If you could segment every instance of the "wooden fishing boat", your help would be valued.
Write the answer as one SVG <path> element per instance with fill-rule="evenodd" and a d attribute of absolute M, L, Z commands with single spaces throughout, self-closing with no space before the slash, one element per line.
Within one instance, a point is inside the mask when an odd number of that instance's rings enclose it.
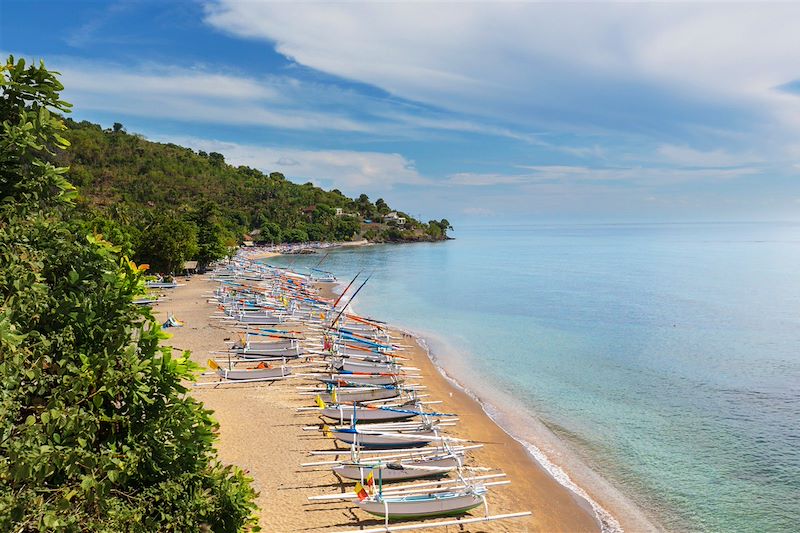
<path fill-rule="evenodd" d="M 393 358 L 389 355 L 376 352 L 350 352 L 346 353 L 337 353 L 338 356 L 346 360 L 370 363 L 389 364 L 393 362 Z"/>
<path fill-rule="evenodd" d="M 341 374 L 331 374 L 318 378 L 322 382 L 334 384 L 338 384 L 345 381 L 349 386 L 362 384 L 377 385 L 392 385 L 397 384 L 399 380 L 399 376 L 395 374 L 366 374 L 343 373 Z"/>
<path fill-rule="evenodd" d="M 277 325 L 281 323 L 281 319 L 275 316 L 267 314 L 241 314 L 235 318 L 240 323 L 250 325 L 256 325 L 260 326 L 271 325 Z"/>
<path fill-rule="evenodd" d="M 336 388 L 336 401 L 347 403 L 362 402 L 394 398 L 400 395 L 400 389 L 394 387 L 390 388 L 379 387 L 369 388 L 356 387 L 352 388 Z M 319 395 L 323 402 L 329 403 L 334 401 L 332 394 L 328 392 L 324 392 Z"/>
<path fill-rule="evenodd" d="M 337 405 L 328 405 L 319 411 L 321 416 L 331 420 L 337 421 L 341 424 L 348 423 L 353 419 L 354 411 L 356 420 L 360 423 L 402 421 L 418 416 L 418 413 L 413 411 L 400 409 L 389 409 L 378 407 L 355 406 L 339 404 Z"/>
<path fill-rule="evenodd" d="M 380 477 L 382 482 L 418 479 L 441 476 L 458 468 L 464 456 L 459 457 L 454 454 L 446 455 L 433 456 L 425 458 L 410 458 L 392 462 L 382 462 L 374 460 L 368 460 L 356 462 L 345 462 L 332 468 L 335 474 L 346 479 L 363 481 L 372 470 L 380 469 Z"/>
<path fill-rule="evenodd" d="M 232 346 L 232 352 L 242 357 L 247 358 L 279 357 L 294 358 L 299 357 L 301 350 L 299 345 L 296 340 L 292 339 L 279 340 L 281 341 L 269 342 L 261 341 L 255 342 L 251 341 L 244 343 L 240 341 L 236 343 Z"/>
<path fill-rule="evenodd" d="M 354 444 L 363 448 L 412 448 L 426 446 L 438 437 L 433 429 L 412 428 L 389 431 L 371 431 L 358 428 L 330 428 L 331 436 L 344 443 L 350 445 Z"/>
<path fill-rule="evenodd" d="M 240 340 L 235 342 L 232 346 L 233 349 L 246 349 L 254 351 L 263 350 L 292 347 L 298 342 L 294 339 L 278 339 L 273 341 L 249 341 L 243 342 Z"/>
<path fill-rule="evenodd" d="M 445 516 L 455 516 L 464 514 L 468 511 L 484 504 L 486 489 L 480 486 L 470 487 L 464 489 L 445 492 L 433 492 L 425 494 L 413 494 L 383 497 L 381 493 L 354 502 L 359 508 L 370 514 L 391 520 L 410 519 Z"/>
<path fill-rule="evenodd" d="M 232 350 L 231 354 L 247 359 L 258 359 L 256 360 L 272 359 L 276 360 L 283 359 L 297 359 L 301 354 L 299 347 L 295 347 L 293 348 L 288 348 L 272 350 Z"/>
<path fill-rule="evenodd" d="M 374 361 L 360 361 L 348 358 L 344 358 L 333 362 L 332 365 L 335 370 L 341 372 L 358 372 L 381 373 L 398 373 L 402 370 L 399 365 L 389 362 L 387 363 Z"/>
<path fill-rule="evenodd" d="M 274 367 L 267 365 L 261 364 L 254 368 L 238 369 L 232 369 L 220 367 L 215 361 L 209 360 L 208 365 L 222 378 L 228 380 L 255 380 L 264 381 L 282 379 L 291 374 L 291 368 L 283 365 Z"/>

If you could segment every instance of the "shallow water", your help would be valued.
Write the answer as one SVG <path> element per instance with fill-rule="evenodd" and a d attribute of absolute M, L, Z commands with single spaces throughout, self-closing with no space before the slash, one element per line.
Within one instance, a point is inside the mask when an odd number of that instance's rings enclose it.
<path fill-rule="evenodd" d="M 800 224 L 660 224 L 656 225 L 569 225 L 463 228 L 451 242 L 345 249 L 330 253 L 322 266 L 347 279 L 360 269 L 375 274 L 354 303 L 360 313 L 371 314 L 430 336 L 434 353 L 449 374 L 478 376 L 481 396 L 502 398 L 503 418 L 511 422 L 521 412 L 534 415 L 578 452 L 582 459 L 668 529 L 700 531 L 796 531 L 800 519 Z M 314 265 L 320 255 L 272 260 L 274 264 Z"/>

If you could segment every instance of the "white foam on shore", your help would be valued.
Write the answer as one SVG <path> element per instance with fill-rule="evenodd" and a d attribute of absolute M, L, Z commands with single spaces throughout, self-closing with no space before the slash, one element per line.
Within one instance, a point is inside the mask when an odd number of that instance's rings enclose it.
<path fill-rule="evenodd" d="M 449 383 L 469 396 L 479 404 L 486 415 L 503 431 L 525 447 L 534 460 L 560 484 L 584 500 L 592 509 L 603 533 L 623 533 L 623 529 L 620 523 L 605 509 L 587 494 L 581 487 L 577 485 L 563 469 L 551 461 L 543 451 L 533 443 L 527 441 L 516 435 L 503 425 L 499 418 L 499 412 L 490 404 L 484 401 L 480 397 L 449 374 L 441 365 L 433 354 L 426 340 L 421 336 L 401 328 L 396 328 L 413 337 L 425 350 L 429 358 L 438 371 Z"/>
<path fill-rule="evenodd" d="M 582 487 L 577 484 L 563 468 L 550 459 L 540 447 L 520 436 L 504 424 L 502 412 L 489 402 L 485 401 L 475 392 L 460 382 L 448 373 L 434 354 L 425 338 L 417 332 L 392 324 L 388 326 L 411 336 L 424 349 L 429 359 L 440 374 L 454 387 L 463 392 L 476 401 L 484 412 L 500 429 L 522 445 L 528 452 L 533 460 L 545 470 L 550 476 L 567 489 L 592 510 L 602 533 L 624 533 L 624 529 L 618 520 L 608 511 L 588 494 Z M 334 285 L 333 292 L 340 295 L 349 281 L 340 280 Z M 644 520 L 654 529 L 658 529 L 651 524 L 648 519 L 638 516 L 639 520 Z M 553 435 L 554 439 L 559 441 L 559 446 L 567 446 L 557 436 Z M 349 311 L 358 315 L 353 305 L 348 305 Z M 526 409 L 526 415 L 536 420 L 534 415 Z M 600 477 L 587 466 L 592 475 Z"/>

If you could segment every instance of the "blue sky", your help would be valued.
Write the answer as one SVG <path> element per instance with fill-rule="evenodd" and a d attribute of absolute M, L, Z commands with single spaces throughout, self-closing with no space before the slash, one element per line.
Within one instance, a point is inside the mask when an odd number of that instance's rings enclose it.
<path fill-rule="evenodd" d="M 800 35 L 792 21 L 800 20 L 800 5 L 716 4 L 351 3 L 198 1 L 46 2 L 11 0 L 0 4 L 0 51 L 40 59 L 63 73 L 66 98 L 75 104 L 73 117 L 108 125 L 117 121 L 151 139 L 223 152 L 229 160 L 356 195 L 363 192 L 422 218 L 445 217 L 458 223 L 544 221 L 798 220 L 800 209 Z"/>

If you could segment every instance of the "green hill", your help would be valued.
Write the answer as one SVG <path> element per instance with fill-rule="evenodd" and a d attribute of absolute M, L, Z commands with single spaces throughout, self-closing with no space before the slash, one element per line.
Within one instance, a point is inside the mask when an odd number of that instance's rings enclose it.
<path fill-rule="evenodd" d="M 72 147 L 58 156 L 57 164 L 70 167 L 69 180 L 79 188 L 81 209 L 88 229 L 103 233 L 137 260 L 149 262 L 155 270 L 172 271 L 179 267 L 183 260 L 195 258 L 204 263 L 223 256 L 229 247 L 246 240 L 261 242 L 347 241 L 365 238 L 376 242 L 443 241 L 450 226 L 446 220 L 422 223 L 402 212 L 395 215 L 406 220 L 401 224 L 385 216 L 394 211 L 381 199 L 372 202 L 363 194 L 357 199 L 347 198 L 339 190 L 326 191 L 310 183 L 297 184 L 274 172 L 269 174 L 244 166 L 235 167 L 226 163 L 222 154 L 199 152 L 177 145 L 151 142 L 139 135 L 126 133 L 120 123 L 106 130 L 95 124 L 66 119 L 68 129 L 65 135 Z"/>

